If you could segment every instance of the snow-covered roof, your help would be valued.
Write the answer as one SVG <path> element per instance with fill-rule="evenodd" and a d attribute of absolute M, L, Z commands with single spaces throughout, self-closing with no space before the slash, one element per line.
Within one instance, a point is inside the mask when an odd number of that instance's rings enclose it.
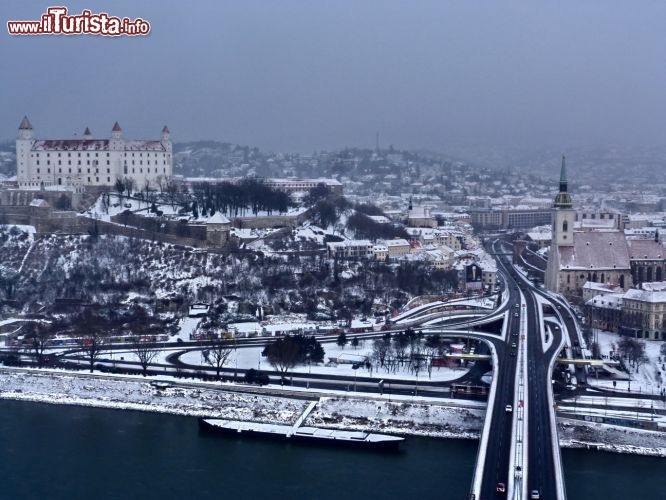
<path fill-rule="evenodd" d="M 653 303 L 666 303 L 666 291 L 654 291 L 634 289 L 629 289 L 624 295 L 624 299 Z"/>
<path fill-rule="evenodd" d="M 213 215 L 209 217 L 206 221 L 207 224 L 230 224 L 230 222 L 228 218 L 223 215 L 218 211 Z"/>
<path fill-rule="evenodd" d="M 377 223 L 382 223 L 382 224 L 392 222 L 387 217 L 383 216 L 368 216 L 370 219 Z"/>
<path fill-rule="evenodd" d="M 588 290 L 608 293 L 611 292 L 618 292 L 622 290 L 622 288 L 618 286 L 609 284 L 593 282 L 588 280 L 583 286 L 583 290 Z"/>
<path fill-rule="evenodd" d="M 591 299 L 586 302 L 587 305 L 599 308 L 611 309 L 620 310 L 622 307 L 624 296 L 624 294 L 620 293 L 611 293 L 613 294 L 597 295 Z"/>
<path fill-rule="evenodd" d="M 403 239 L 393 239 L 391 240 L 386 240 L 385 243 L 387 247 L 408 246 L 409 246 L 409 242 L 407 240 Z"/>
<path fill-rule="evenodd" d="M 45 208 L 50 206 L 46 200 L 40 198 L 36 198 L 31 201 L 30 206 L 32 207 L 36 207 Z"/>
<path fill-rule="evenodd" d="M 45 140 L 35 140 L 31 149 L 33 151 L 109 151 L 109 145 L 110 141 L 107 139 L 49 139 Z M 152 140 L 122 140 L 123 151 L 141 151 L 162 152 L 166 151 L 165 147 L 160 141 Z"/>
<path fill-rule="evenodd" d="M 662 244 L 653 240 L 626 240 L 629 247 L 630 258 L 634 260 L 639 260 L 643 259 L 652 260 L 661 260 L 665 258 L 666 254 L 666 250 Z"/>
<path fill-rule="evenodd" d="M 612 232 L 574 232 L 574 246 L 558 246 L 560 269 L 630 269 L 628 246 L 623 233 L 616 231 Z"/>

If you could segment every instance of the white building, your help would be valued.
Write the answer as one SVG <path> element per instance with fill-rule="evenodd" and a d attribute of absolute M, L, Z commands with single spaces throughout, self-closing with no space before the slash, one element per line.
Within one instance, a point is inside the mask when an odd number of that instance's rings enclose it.
<path fill-rule="evenodd" d="M 135 189 L 142 189 L 147 186 L 155 188 L 165 179 L 172 176 L 172 145 L 169 129 L 164 125 L 160 140 L 132 140 L 123 138 L 122 130 L 116 121 L 112 129 L 110 139 L 94 139 L 87 127 L 81 139 L 35 139 L 32 125 L 25 116 L 19 127 L 16 143 L 17 171 L 17 181 L 21 189 L 42 189 L 54 186 L 75 189 L 87 186 L 113 186 L 118 178 L 127 178 L 133 180 Z"/>
<path fill-rule="evenodd" d="M 365 258 L 370 258 L 373 254 L 373 244 L 368 240 L 345 240 L 340 242 L 331 242 L 327 243 L 328 255 L 332 258 L 352 259 Z"/>

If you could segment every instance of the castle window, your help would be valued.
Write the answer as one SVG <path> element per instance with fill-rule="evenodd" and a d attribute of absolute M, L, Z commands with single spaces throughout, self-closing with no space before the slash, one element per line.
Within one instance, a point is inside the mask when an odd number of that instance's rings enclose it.
<path fill-rule="evenodd" d="M 91 181 L 91 179 L 89 176 L 88 178 L 88 183 L 92 182 Z"/>
<path fill-rule="evenodd" d="M 99 177 L 96 177 L 96 182 L 99 182 Z"/>
<path fill-rule="evenodd" d="M 61 160 L 58 160 L 58 165 L 61 165 Z"/>
<path fill-rule="evenodd" d="M 50 157 L 50 153 L 47 153 L 47 157 Z"/>
<path fill-rule="evenodd" d="M 90 153 L 86 153 L 86 157 L 90 157 Z"/>
<path fill-rule="evenodd" d="M 86 163 L 88 165 L 90 165 L 90 160 L 87 160 Z"/>
<path fill-rule="evenodd" d="M 47 171 L 47 173 L 51 174 L 50 173 L 50 168 L 48 168 Z"/>
<path fill-rule="evenodd" d="M 58 170 L 58 173 L 62 173 L 62 169 L 60 167 Z"/>
<path fill-rule="evenodd" d="M 79 165 L 81 165 L 81 160 L 78 160 L 77 163 Z"/>
<path fill-rule="evenodd" d="M 58 157 L 61 157 L 61 153 L 58 153 Z"/>
<path fill-rule="evenodd" d="M 107 173 L 110 173 L 110 169 L 107 168 Z"/>
<path fill-rule="evenodd" d="M 78 154 L 77 152 L 77 157 L 80 157 L 81 155 L 80 151 Z"/>
<path fill-rule="evenodd" d="M 562 226 L 563 233 L 568 231 L 568 222 L 565 220 L 564 219 Z"/>
<path fill-rule="evenodd" d="M 108 159 L 106 163 L 108 165 L 110 165 L 110 161 Z"/>
<path fill-rule="evenodd" d="M 98 157 L 99 156 L 98 153 L 95 153 L 95 157 Z"/>
<path fill-rule="evenodd" d="M 37 160 L 36 163 L 38 166 L 40 164 L 39 160 Z"/>
<path fill-rule="evenodd" d="M 142 165 L 142 160 L 140 160 L 139 164 Z"/>
<path fill-rule="evenodd" d="M 71 160 L 68 160 L 68 165 L 71 165 Z"/>
<path fill-rule="evenodd" d="M 38 167 L 36 170 L 37 174 L 41 173 L 40 172 L 40 170 Z"/>
<path fill-rule="evenodd" d="M 107 177 L 107 182 L 110 182 L 110 177 Z"/>
<path fill-rule="evenodd" d="M 71 153 L 69 151 L 67 154 L 68 157 L 71 157 Z"/>
<path fill-rule="evenodd" d="M 69 174 L 73 173 L 72 172 L 71 168 L 69 168 L 68 171 Z"/>
<path fill-rule="evenodd" d="M 50 160 L 47 160 L 47 165 L 50 165 Z"/>

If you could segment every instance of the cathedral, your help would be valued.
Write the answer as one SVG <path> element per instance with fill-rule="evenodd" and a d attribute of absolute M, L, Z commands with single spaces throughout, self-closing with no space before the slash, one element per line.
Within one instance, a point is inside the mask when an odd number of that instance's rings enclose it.
<path fill-rule="evenodd" d="M 133 180 L 136 189 L 155 188 L 165 179 L 172 176 L 172 146 L 169 129 L 164 125 L 160 140 L 133 140 L 124 138 L 121 128 L 117 122 L 113 126 L 110 139 L 95 139 L 87 127 L 81 139 L 36 139 L 30 121 L 25 116 L 20 124 L 16 141 L 17 179 L 20 189 L 78 189 L 87 186 L 113 186 L 118 178 L 127 178 Z"/>
<path fill-rule="evenodd" d="M 545 285 L 547 289 L 564 295 L 573 300 L 582 298 L 583 287 L 587 282 L 618 286 L 625 290 L 648 281 L 661 281 L 664 277 L 666 258 L 663 244 L 658 241 L 658 237 L 653 240 L 628 240 L 623 231 L 574 231 L 576 215 L 568 189 L 566 170 L 566 159 L 562 157 L 559 191 L 555 198 L 552 216 L 552 236 L 545 277 Z"/>

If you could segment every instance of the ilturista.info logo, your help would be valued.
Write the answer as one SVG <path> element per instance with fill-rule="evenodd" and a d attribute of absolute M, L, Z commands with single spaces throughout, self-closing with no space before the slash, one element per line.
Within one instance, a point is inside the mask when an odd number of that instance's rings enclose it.
<path fill-rule="evenodd" d="M 90 10 L 84 10 L 79 14 L 69 15 L 66 7 L 55 6 L 48 8 L 39 21 L 7 21 L 8 32 L 12 35 L 74 35 L 85 34 L 109 36 L 119 36 L 126 35 L 130 36 L 145 35 L 150 33 L 150 23 L 140 18 L 133 19 L 110 16 L 106 13 L 93 14 Z"/>

